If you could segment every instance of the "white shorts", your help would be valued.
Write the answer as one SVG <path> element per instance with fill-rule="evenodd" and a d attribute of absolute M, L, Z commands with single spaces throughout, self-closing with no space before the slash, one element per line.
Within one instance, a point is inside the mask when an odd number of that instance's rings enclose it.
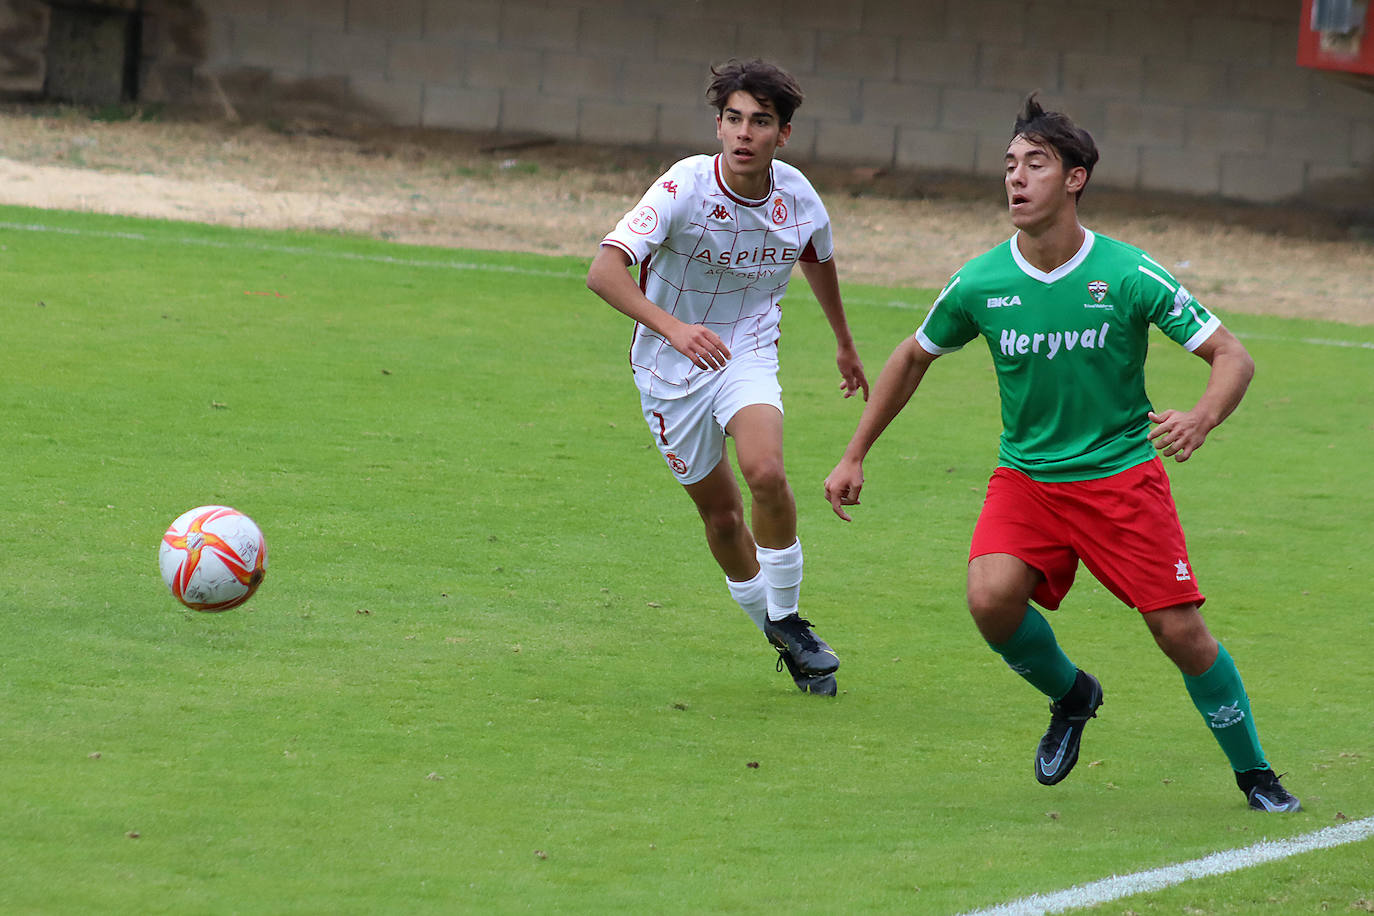
<path fill-rule="evenodd" d="M 724 454 L 725 428 L 736 413 L 746 406 L 761 404 L 771 405 L 782 411 L 781 390 L 777 379 L 778 363 L 776 358 L 748 354 L 732 358 L 709 384 L 681 398 L 663 399 L 640 393 L 643 414 L 658 447 L 669 467 L 683 485 L 693 484 L 705 478 L 719 462 Z"/>

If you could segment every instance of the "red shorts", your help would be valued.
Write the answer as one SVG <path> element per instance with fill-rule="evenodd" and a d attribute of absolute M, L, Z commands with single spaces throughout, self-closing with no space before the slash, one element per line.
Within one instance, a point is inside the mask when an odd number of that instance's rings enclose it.
<path fill-rule="evenodd" d="M 1161 461 L 1158 457 L 1110 477 L 1076 482 L 1037 482 L 1018 470 L 999 466 L 990 478 L 985 501 L 973 535 L 969 559 L 993 553 L 1011 554 L 1041 572 L 1044 578 L 1031 597 L 1044 608 L 1056 609 L 1072 585 L 1080 558 L 1092 574 L 1125 604 L 1144 612 L 1192 603 L 1200 606 L 1205 600 L 1197 588 L 1169 483 Z"/>

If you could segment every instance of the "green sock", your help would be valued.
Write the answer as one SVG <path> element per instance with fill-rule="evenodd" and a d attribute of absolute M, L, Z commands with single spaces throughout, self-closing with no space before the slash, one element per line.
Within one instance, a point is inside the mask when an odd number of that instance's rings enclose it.
<path fill-rule="evenodd" d="M 1047 620 L 1033 607 L 1028 605 L 1022 622 L 1011 638 L 1003 644 L 989 644 L 1006 662 L 1010 668 L 1047 696 L 1056 701 L 1063 698 L 1073 686 L 1077 675 L 1077 668 L 1062 651 Z"/>
<path fill-rule="evenodd" d="M 1201 714 L 1234 770 L 1241 771 L 1269 767 L 1258 739 L 1247 694 L 1236 666 L 1224 647 L 1219 647 L 1218 659 L 1207 671 L 1198 676 L 1183 675 L 1185 686 L 1194 704 Z"/>

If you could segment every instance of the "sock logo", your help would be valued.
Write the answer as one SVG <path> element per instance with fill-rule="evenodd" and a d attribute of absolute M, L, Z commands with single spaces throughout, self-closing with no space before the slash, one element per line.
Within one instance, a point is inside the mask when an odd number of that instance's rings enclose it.
<path fill-rule="evenodd" d="M 1214 712 L 1208 713 L 1210 727 L 1214 729 L 1226 728 L 1240 723 L 1245 717 L 1245 713 L 1239 707 L 1239 703 L 1229 705 L 1223 705 Z"/>

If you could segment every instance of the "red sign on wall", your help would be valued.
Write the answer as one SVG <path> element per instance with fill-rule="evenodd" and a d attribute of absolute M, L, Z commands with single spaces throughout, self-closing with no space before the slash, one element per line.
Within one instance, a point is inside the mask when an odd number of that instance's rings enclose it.
<path fill-rule="evenodd" d="M 1319 0 L 1303 0 L 1298 42 L 1297 63 L 1305 67 L 1374 75 L 1374 37 L 1371 33 L 1371 17 L 1366 3 Z"/>

